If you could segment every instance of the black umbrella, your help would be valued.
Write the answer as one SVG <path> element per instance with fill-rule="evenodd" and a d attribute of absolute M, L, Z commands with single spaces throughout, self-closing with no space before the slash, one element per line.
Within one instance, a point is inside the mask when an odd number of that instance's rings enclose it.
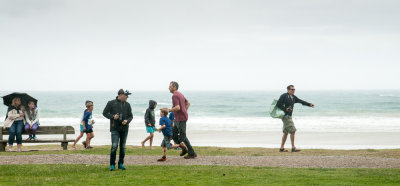
<path fill-rule="evenodd" d="M 12 101 L 15 97 L 19 97 L 21 100 L 21 104 L 25 106 L 27 106 L 30 101 L 33 101 L 37 107 L 37 99 L 36 99 L 29 95 L 25 93 L 21 93 L 15 92 L 13 93 L 2 97 L 4 105 L 9 106 L 11 105 Z"/>

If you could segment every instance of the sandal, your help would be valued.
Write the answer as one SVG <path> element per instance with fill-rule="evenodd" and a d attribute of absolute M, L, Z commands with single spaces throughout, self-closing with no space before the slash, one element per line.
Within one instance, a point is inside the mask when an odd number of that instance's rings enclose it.
<path fill-rule="evenodd" d="M 288 152 L 288 150 L 286 150 L 283 148 L 284 149 L 280 149 L 279 152 Z"/>
<path fill-rule="evenodd" d="M 292 148 L 291 152 L 300 152 L 301 150 L 296 148 Z"/>

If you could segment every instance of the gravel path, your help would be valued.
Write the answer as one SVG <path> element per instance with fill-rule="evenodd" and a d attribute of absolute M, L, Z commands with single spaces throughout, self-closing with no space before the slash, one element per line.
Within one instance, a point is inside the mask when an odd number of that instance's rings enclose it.
<path fill-rule="evenodd" d="M 174 156 L 170 156 L 166 162 L 157 162 L 158 156 L 140 156 L 130 155 L 125 157 L 125 164 L 128 165 L 215 165 L 238 166 L 257 166 L 303 168 L 396 168 L 400 168 L 400 159 L 394 158 L 369 157 L 351 156 L 200 156 L 195 159 L 190 160 L 186 160 L 181 157 Z M 29 155 L 7 156 L 0 156 L 0 165 L 3 164 L 98 164 L 107 165 L 109 161 L 109 155 L 83 155 L 75 154 L 73 155 Z"/>

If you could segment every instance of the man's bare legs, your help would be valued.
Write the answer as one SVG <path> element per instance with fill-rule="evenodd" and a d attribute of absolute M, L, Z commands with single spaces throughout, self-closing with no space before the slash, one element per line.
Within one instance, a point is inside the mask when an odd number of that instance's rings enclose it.
<path fill-rule="evenodd" d="M 285 145 L 288 135 L 287 133 L 284 133 L 282 137 L 282 141 L 280 149 L 284 149 L 284 145 Z M 296 132 L 292 133 L 291 132 L 290 137 L 292 148 L 292 149 L 296 149 L 294 142 L 295 140 L 295 133 Z"/>
<path fill-rule="evenodd" d="M 291 141 L 292 149 L 296 149 L 294 142 L 295 140 L 295 132 L 291 134 L 290 135 Z"/>
<path fill-rule="evenodd" d="M 282 137 L 282 140 L 280 149 L 284 149 L 284 146 L 286 142 L 288 134 L 286 133 L 284 133 Z"/>

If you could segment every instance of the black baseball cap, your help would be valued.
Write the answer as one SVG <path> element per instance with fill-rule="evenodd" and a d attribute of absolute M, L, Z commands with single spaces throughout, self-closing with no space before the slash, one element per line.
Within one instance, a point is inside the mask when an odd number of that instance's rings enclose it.
<path fill-rule="evenodd" d="M 127 90 L 123 91 L 125 90 L 121 89 L 118 91 L 118 95 L 124 94 L 124 95 L 128 96 L 132 94 L 133 93 L 131 93 Z"/>

